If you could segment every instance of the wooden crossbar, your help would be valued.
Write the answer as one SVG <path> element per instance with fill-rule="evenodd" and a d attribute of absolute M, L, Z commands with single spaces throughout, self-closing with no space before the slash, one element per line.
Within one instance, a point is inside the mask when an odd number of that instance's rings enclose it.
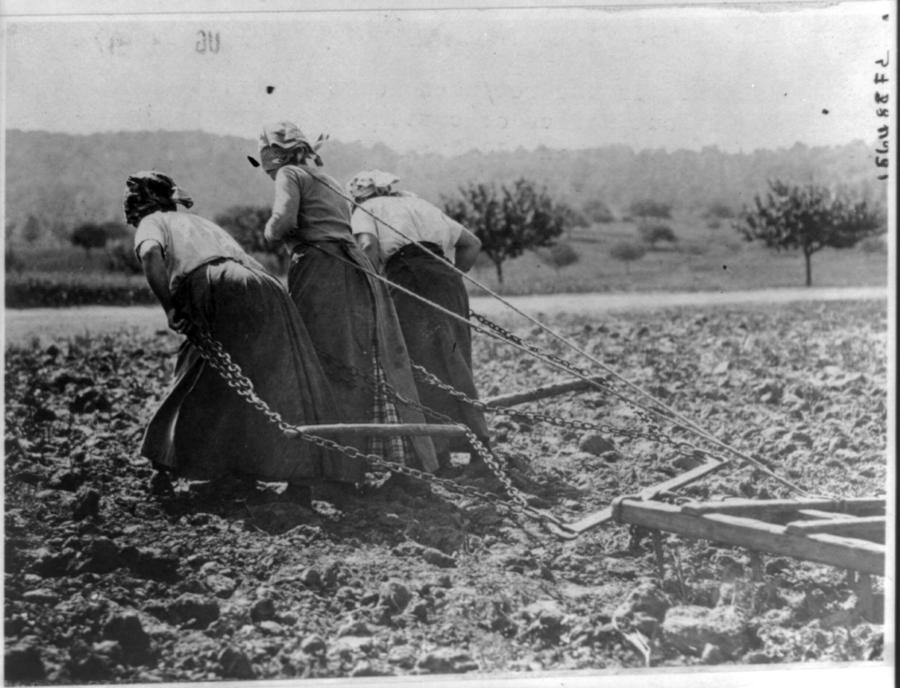
<path fill-rule="evenodd" d="M 832 512 L 814 509 L 799 509 L 796 513 L 797 516 L 810 519 L 833 519 L 838 518 L 846 520 L 856 518 L 851 514 L 836 512 Z"/>
<path fill-rule="evenodd" d="M 717 502 L 684 505 L 685 514 L 700 515 L 708 513 L 726 513 L 734 515 L 774 515 L 795 512 L 799 509 L 811 509 L 828 512 L 838 511 L 850 514 L 870 514 L 884 511 L 885 503 L 883 498 L 852 498 L 843 500 L 825 499 L 779 499 L 765 500 L 743 499 L 730 499 Z"/>
<path fill-rule="evenodd" d="M 357 436 L 388 437 L 400 435 L 405 436 L 420 436 L 465 437 L 463 428 L 453 425 L 414 423 L 412 424 L 330 424 L 298 426 L 299 430 L 305 433 L 324 437 L 347 436 Z M 297 437 L 299 434 L 298 430 L 285 433 L 292 437 Z"/>
<path fill-rule="evenodd" d="M 827 533 L 788 532 L 787 527 L 744 516 L 707 510 L 700 513 L 686 505 L 677 506 L 659 502 L 625 498 L 621 498 L 614 503 L 615 518 L 620 522 L 673 532 L 684 535 L 817 562 L 880 576 L 885 576 L 885 547 L 878 543 Z"/>
<path fill-rule="evenodd" d="M 633 496 L 642 499 L 650 499 L 662 493 L 677 489 L 693 482 L 723 467 L 727 462 L 716 460 L 710 460 L 705 463 L 667 481 L 645 488 Z M 611 505 L 589 515 L 578 521 L 565 524 L 565 530 L 560 531 L 554 530 L 557 535 L 568 538 L 573 538 L 585 531 L 612 520 L 615 505 Z"/>
<path fill-rule="evenodd" d="M 601 382 L 606 378 L 603 376 L 595 376 L 587 380 L 577 379 L 545 385 L 529 391 L 519 392 L 487 398 L 482 401 L 491 406 L 508 407 L 547 398 L 574 391 L 579 391 L 593 387 L 592 383 Z"/>
<path fill-rule="evenodd" d="M 797 521 L 789 523 L 785 526 L 786 532 L 800 534 L 825 533 L 847 537 L 869 539 L 884 542 L 886 530 L 886 520 L 884 516 L 872 516 L 874 517 L 837 518 Z"/>

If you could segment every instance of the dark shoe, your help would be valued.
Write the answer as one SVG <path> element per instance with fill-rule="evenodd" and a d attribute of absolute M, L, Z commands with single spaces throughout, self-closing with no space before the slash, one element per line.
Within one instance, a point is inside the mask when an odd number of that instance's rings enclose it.
<path fill-rule="evenodd" d="M 315 498 L 335 504 L 342 503 L 359 495 L 359 491 L 355 484 L 351 483 L 331 480 L 326 480 L 314 486 Z"/>
<path fill-rule="evenodd" d="M 425 481 L 402 474 L 398 473 L 392 473 L 390 479 L 387 481 L 387 485 L 400 490 L 409 495 L 422 495 L 430 493 L 430 489 Z"/>
<path fill-rule="evenodd" d="M 453 479 L 463 474 L 465 466 L 446 465 L 441 465 L 435 473 L 436 477 L 442 478 Z"/>
<path fill-rule="evenodd" d="M 295 504 L 308 508 L 312 508 L 312 493 L 311 488 L 307 485 L 300 485 L 288 483 L 287 487 L 279 494 L 279 501 L 289 502 Z"/>
<path fill-rule="evenodd" d="M 158 471 L 153 474 L 149 481 L 149 490 L 151 495 L 163 498 L 169 498 L 174 496 L 174 488 L 172 484 L 171 479 L 168 473 L 164 471 Z"/>

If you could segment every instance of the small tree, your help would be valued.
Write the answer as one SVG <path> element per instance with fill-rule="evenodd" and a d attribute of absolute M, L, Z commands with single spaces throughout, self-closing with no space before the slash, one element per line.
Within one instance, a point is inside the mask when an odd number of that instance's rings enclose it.
<path fill-rule="evenodd" d="M 90 254 L 91 249 L 96 248 L 101 248 L 105 246 L 108 238 L 106 229 L 101 225 L 89 222 L 77 226 L 73 231 L 70 238 L 72 244 L 85 249 L 86 253 Z"/>
<path fill-rule="evenodd" d="M 107 242 L 118 240 L 133 240 L 134 230 L 122 222 L 114 220 L 104 222 L 100 225 L 105 233 Z"/>
<path fill-rule="evenodd" d="M 643 245 L 629 241 L 621 241 L 612 245 L 610 249 L 610 256 L 625 263 L 626 274 L 630 274 L 630 263 L 643 257 L 646 253 L 646 249 Z"/>
<path fill-rule="evenodd" d="M 666 219 L 671 218 L 671 205 L 667 203 L 659 202 L 649 199 L 641 199 L 631 203 L 629 207 L 629 211 L 632 216 L 641 217 L 652 217 Z"/>
<path fill-rule="evenodd" d="M 722 201 L 714 201 L 709 206 L 705 214 L 708 218 L 731 219 L 735 218 L 736 214 L 731 206 Z"/>
<path fill-rule="evenodd" d="M 558 242 L 546 249 L 542 249 L 540 255 L 543 261 L 552 266 L 557 271 L 561 268 L 577 262 L 579 257 L 577 252 L 570 243 L 564 242 Z"/>
<path fill-rule="evenodd" d="M 278 268 L 283 271 L 286 269 L 287 256 L 280 250 L 281 246 L 269 246 L 265 240 L 264 235 L 265 225 L 271 213 L 270 209 L 262 206 L 254 206 L 242 205 L 230 207 L 223 212 L 214 217 L 214 222 L 230 233 L 245 251 L 252 253 L 268 253 L 278 257 Z"/>
<path fill-rule="evenodd" d="M 674 232 L 668 225 L 660 223 L 650 223 L 644 222 L 639 225 L 638 230 L 639 235 L 643 242 L 655 248 L 657 243 L 661 242 L 676 243 L 677 237 Z"/>
<path fill-rule="evenodd" d="M 114 272 L 122 272 L 128 274 L 137 274 L 142 272 L 142 267 L 134 252 L 133 238 L 117 238 L 110 241 L 105 245 L 107 269 Z"/>
<path fill-rule="evenodd" d="M 747 241 L 761 240 L 768 246 L 777 250 L 801 249 L 805 262 L 806 286 L 812 286 L 811 258 L 814 253 L 826 247 L 850 248 L 864 238 L 885 232 L 885 220 L 880 210 L 871 207 L 866 200 L 856 201 L 843 194 L 834 198 L 827 188 L 814 185 L 798 186 L 775 180 L 769 182 L 769 190 L 764 199 L 757 195 L 752 208 L 744 208 L 734 226 Z"/>
<path fill-rule="evenodd" d="M 519 178 L 511 187 L 503 186 L 498 190 L 494 185 L 482 184 L 471 184 L 459 190 L 459 197 L 449 199 L 445 198 L 443 203 L 446 214 L 471 230 L 482 241 L 482 253 L 489 257 L 495 268 L 499 284 L 503 282 L 502 264 L 505 260 L 519 256 L 527 249 L 551 245 L 554 238 L 562 234 L 566 221 L 565 206 L 555 203 L 545 190 L 536 190 L 532 182 Z"/>
<path fill-rule="evenodd" d="M 583 207 L 583 211 L 589 220 L 598 223 L 609 223 L 615 221 L 615 216 L 607 205 L 601 199 L 591 199 L 586 202 Z"/>
<path fill-rule="evenodd" d="M 23 226 L 21 234 L 24 241 L 29 244 L 34 244 L 41 237 L 43 230 L 41 222 L 38 218 L 33 215 L 28 215 Z"/>

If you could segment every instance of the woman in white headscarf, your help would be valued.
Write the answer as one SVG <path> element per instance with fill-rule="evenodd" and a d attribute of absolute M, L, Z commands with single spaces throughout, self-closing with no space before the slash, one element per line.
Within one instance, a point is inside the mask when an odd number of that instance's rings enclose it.
<path fill-rule="evenodd" d="M 352 231 L 359 245 L 391 281 L 467 320 L 469 311 L 468 296 L 461 276 L 452 266 L 465 273 L 472 267 L 480 251 L 481 242 L 474 234 L 430 203 L 408 192 L 395 191 L 393 187 L 399 180 L 392 174 L 376 170 L 359 172 L 349 183 L 349 190 L 357 205 L 351 219 Z M 467 324 L 438 310 L 400 290 L 392 289 L 391 292 L 412 362 L 422 366 L 441 380 L 472 398 L 478 398 L 472 370 L 471 333 Z M 481 411 L 420 378 L 417 382 L 420 400 L 427 406 L 467 426 L 484 442 L 488 442 L 488 427 Z M 449 467 L 449 451 L 471 451 L 465 440 L 436 441 L 441 468 Z"/>
<path fill-rule="evenodd" d="M 317 150 L 323 141 L 321 135 L 314 146 L 290 121 L 265 127 L 258 142 L 262 168 L 273 179 L 275 187 L 272 214 L 264 229 L 267 242 L 281 242 L 290 253 L 289 290 L 328 373 L 338 409 L 345 422 L 391 422 L 422 423 L 425 419 L 419 410 L 393 401 L 379 385 L 383 381 L 406 398 L 419 401 L 402 333 L 387 287 L 358 268 L 372 271 L 372 265 L 354 241 L 350 227 L 350 205 L 342 196 L 338 182 L 317 168 L 323 164 Z M 376 438 L 345 442 L 400 463 L 411 464 L 432 472 L 438 467 L 432 442 L 428 437 L 396 438 L 386 441 Z"/>
<path fill-rule="evenodd" d="M 225 230 L 194 213 L 176 212 L 176 205 L 192 207 L 192 201 L 167 174 L 150 170 L 127 177 L 124 210 L 127 222 L 136 227 L 134 245 L 148 282 L 164 310 L 170 327 L 177 332 L 202 331 L 218 341 L 265 401 L 290 424 L 335 423 L 337 414 L 327 379 L 314 353 L 312 342 L 282 284 L 249 256 Z M 173 382 L 145 431 L 141 452 L 165 477 L 168 473 L 197 480 L 241 478 L 291 482 L 297 487 L 293 494 L 308 500 L 308 484 L 320 478 L 340 478 L 330 467 L 334 461 L 314 445 L 286 437 L 226 384 L 220 374 L 210 366 L 190 340 L 185 340 L 179 350 Z"/>

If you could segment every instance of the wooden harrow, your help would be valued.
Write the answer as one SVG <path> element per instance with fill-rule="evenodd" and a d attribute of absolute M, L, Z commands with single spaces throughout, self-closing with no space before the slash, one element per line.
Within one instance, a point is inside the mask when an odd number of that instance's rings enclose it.
<path fill-rule="evenodd" d="M 548 522 L 545 526 L 561 538 L 572 539 L 591 529 L 611 521 L 643 527 L 653 531 L 658 560 L 662 558 L 660 530 L 693 537 L 749 548 L 753 577 L 761 576 L 763 552 L 823 563 L 844 569 L 854 578 L 861 608 L 872 611 L 871 575 L 885 575 L 886 502 L 884 498 L 765 500 L 736 499 L 672 504 L 654 499 L 702 478 L 728 465 L 729 461 L 710 458 L 705 462 L 661 483 L 644 488 L 636 493 L 619 497 L 610 505 L 571 523 Z M 302 430 L 322 436 L 351 435 L 389 436 L 399 434 L 409 436 L 424 435 L 450 437 L 464 436 L 463 430 L 455 425 L 424 424 L 376 424 L 304 426 Z M 591 387 L 593 381 L 577 379 L 543 386 L 533 390 L 488 398 L 484 401 L 491 406 L 509 407 Z"/>

